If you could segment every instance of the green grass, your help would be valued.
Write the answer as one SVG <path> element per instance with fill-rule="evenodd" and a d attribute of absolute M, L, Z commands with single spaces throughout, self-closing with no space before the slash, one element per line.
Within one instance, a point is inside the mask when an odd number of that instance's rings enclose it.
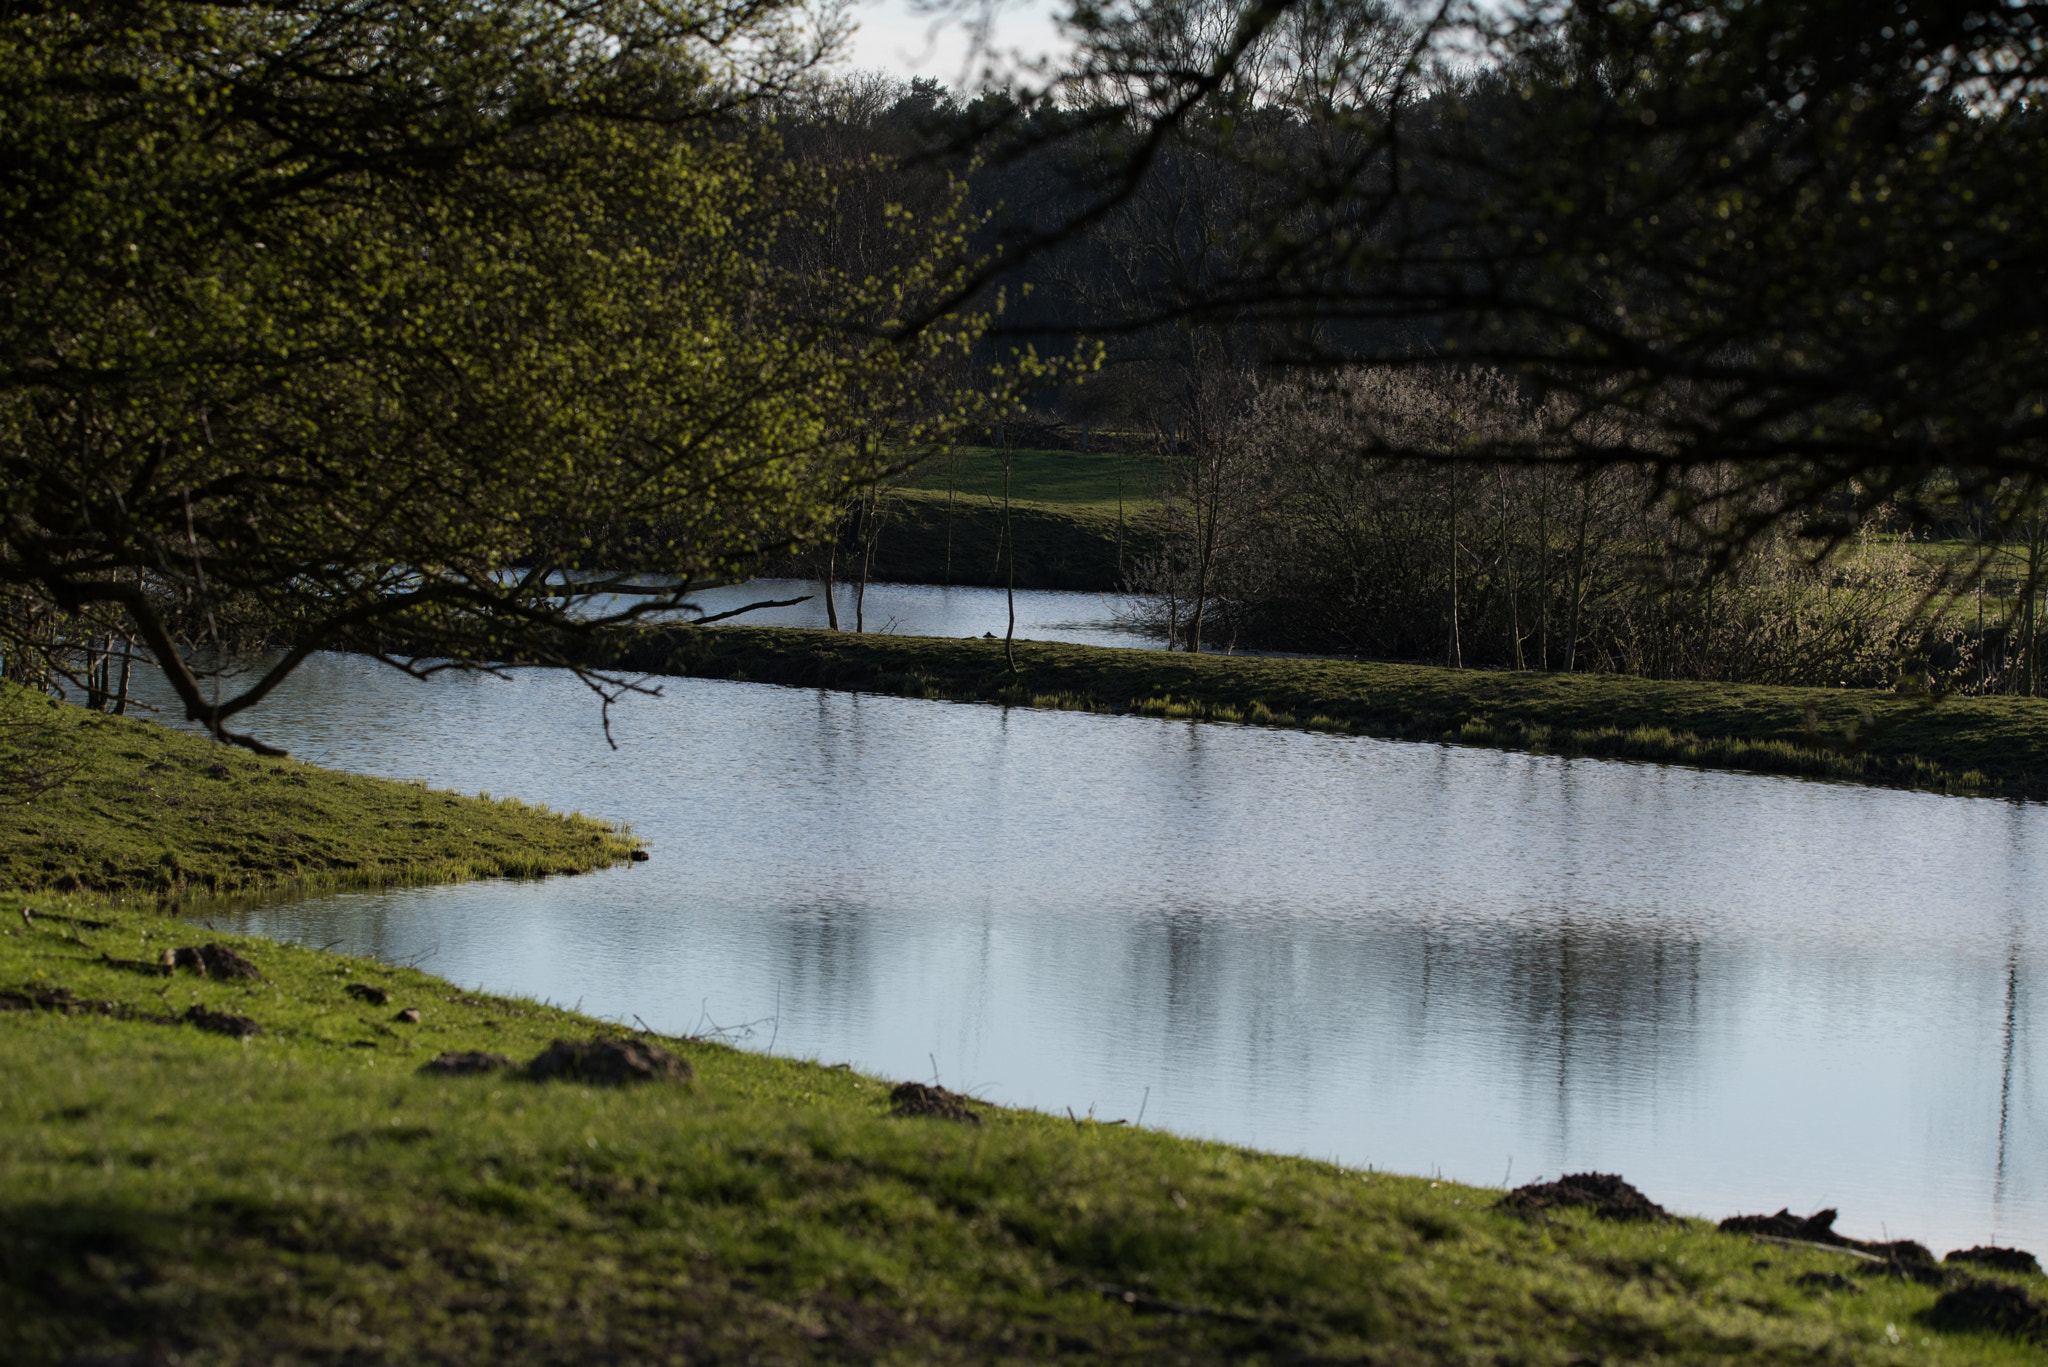
<path fill-rule="evenodd" d="M 1116 514 L 1120 492 L 1127 517 L 1149 510 L 1157 506 L 1160 461 L 1155 456 L 1101 452 L 1019 449 L 1011 453 L 1011 500 Z M 906 484 L 942 501 L 949 486 L 961 497 L 979 500 L 1000 499 L 1003 491 L 1002 452 L 996 448 L 959 446 L 952 465 L 942 456 L 927 462 Z"/>
<path fill-rule="evenodd" d="M 659 629 L 604 648 L 597 658 L 640 670 L 1021 706 L 1142 714 L 1229 723 L 1288 726 L 1566 754 L 1607 756 L 1994 795 L 2048 795 L 2048 699 L 1995 697 L 1926 699 L 1869 691 L 1664 682 L 1622 676 L 1495 672 L 1362 662 L 1209 656 L 1034 642 L 1017 646 L 1018 673 L 1006 670 L 1001 642 L 840 634 L 790 628 Z"/>
<path fill-rule="evenodd" d="M 1018 588 L 1112 591 L 1122 588 L 1127 570 L 1138 558 L 1157 550 L 1158 534 L 1149 514 L 1134 513 L 1120 524 L 1114 512 L 1088 506 L 1014 501 L 1010 512 Z M 872 578 L 885 582 L 1002 586 L 1007 582 L 1007 566 L 1000 552 L 1002 511 L 987 499 L 958 497 L 949 509 L 945 496 L 913 492 L 898 496 L 878 540 Z"/>
<path fill-rule="evenodd" d="M 263 1034 L 240 1042 L 181 1025 L 42 1011 L 0 1015 L 0 1360 L 29 1367 L 75 1361 L 368 1364 L 767 1361 L 1080 1361 L 1472 1363 L 2013 1363 L 2038 1360 L 2038 1349 L 1987 1335 L 1941 1333 L 1925 1322 L 1934 1289 L 1871 1277 L 1860 1294 L 1809 1290 L 1793 1280 L 1804 1271 L 1857 1272 L 1841 1255 L 1761 1245 L 1694 1221 L 1622 1227 L 1574 1214 L 1531 1223 L 1491 1209 L 1499 1193 L 1193 1142 L 1150 1131 L 988 1108 L 984 1126 L 889 1117 L 884 1080 L 696 1041 L 669 1041 L 698 1071 L 694 1085 L 617 1091 L 504 1077 L 428 1079 L 413 1070 L 440 1050 L 476 1047 L 527 1058 L 552 1037 L 624 1032 L 542 1004 L 475 994 L 416 971 L 212 932 L 141 908 L 37 898 L 37 909 L 110 923 L 20 922 L 21 896 L 0 894 L 0 989 L 60 983 L 81 998 L 160 1018 L 199 1003 L 259 1020 Z M 165 978 L 109 965 L 215 939 L 233 944 L 266 975 L 261 983 Z M 384 987 L 394 999 L 372 1009 L 344 993 L 350 983 Z"/>
<path fill-rule="evenodd" d="M 162 726 L 44 702 L 12 684 L 0 683 L 0 707 L 10 717 L 42 716 L 65 783 L 23 805 L 0 808 L 0 888 L 76 890 L 127 896 L 238 892 L 270 888 L 330 888 L 583 872 L 624 860 L 635 845 L 626 831 L 579 815 L 562 816 L 512 799 L 494 801 L 330 771 L 293 760 L 266 759 Z"/>
<path fill-rule="evenodd" d="M 1016 584 L 1019 588 L 1112 591 L 1120 589 L 1133 562 L 1158 550 L 1157 459 L 1150 456 L 1029 449 L 1013 452 L 1010 513 L 1016 556 Z M 931 462 L 895 491 L 876 553 L 872 576 L 881 581 L 996 586 L 1006 583 L 1008 570 L 1000 554 L 1002 507 L 1001 453 L 993 448 L 961 447 L 951 470 L 943 457 Z"/>

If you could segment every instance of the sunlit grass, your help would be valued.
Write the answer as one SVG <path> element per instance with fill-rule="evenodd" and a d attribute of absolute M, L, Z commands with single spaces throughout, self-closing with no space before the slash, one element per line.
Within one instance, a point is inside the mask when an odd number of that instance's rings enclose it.
<path fill-rule="evenodd" d="M 627 859 L 634 843 L 626 831 L 579 814 L 559 815 L 512 798 L 499 802 L 327 770 L 293 760 L 267 759 L 172 728 L 29 699 L 16 685 L 0 683 L 9 701 L 31 701 L 69 753 L 68 779 L 24 805 L 0 808 L 0 886 L 152 896 L 234 892 L 283 887 L 309 890 L 584 872 Z"/>
<path fill-rule="evenodd" d="M 1127 513 L 1134 515 L 1157 505 L 1161 465 L 1155 455 L 1028 449 L 1018 449 L 1011 453 L 1010 498 L 1014 501 L 1060 508 L 1115 512 L 1120 498 Z M 1002 451 L 992 447 L 961 446 L 951 464 L 942 455 L 926 462 L 904 486 L 929 497 L 943 498 L 950 487 L 957 498 L 983 502 L 1001 498 L 1003 492 Z"/>

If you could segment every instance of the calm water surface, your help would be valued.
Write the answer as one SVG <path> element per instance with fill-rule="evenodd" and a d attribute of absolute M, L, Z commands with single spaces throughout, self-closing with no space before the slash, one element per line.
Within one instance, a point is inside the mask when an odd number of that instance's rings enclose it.
<path fill-rule="evenodd" d="M 871 582 L 866 588 L 863 624 L 868 632 L 945 637 L 1004 636 L 1009 626 L 1008 605 L 999 589 Z M 1020 639 L 1138 648 L 1162 648 L 1164 639 L 1142 631 L 1127 619 L 1135 601 L 1123 595 L 1080 592 L 1017 590 L 1015 635 Z M 701 591 L 693 597 L 706 614 L 720 613 L 758 602 L 808 598 L 794 606 L 756 611 L 732 620 L 739 625 L 821 627 L 829 625 L 823 581 L 759 578 L 743 584 Z M 833 587 L 842 628 L 851 631 L 856 621 L 856 587 L 842 582 Z"/>
<path fill-rule="evenodd" d="M 2048 1244 L 2048 1162 L 2041 1021 L 2048 809 L 1761 777 L 1148 719 L 1033 712 L 684 679 L 613 709 L 618 751 L 606 749 L 588 693 L 559 673 L 415 684 L 354 658 L 323 656 L 258 717 L 258 730 L 315 762 L 622 818 L 652 845 L 651 863 L 583 877 L 321 898 L 236 912 L 237 927 L 422 965 L 453 978 L 679 1032 L 755 1023 L 750 1045 L 944 1083 L 1004 1103 L 1136 1119 L 1192 1135 L 1488 1184 L 1591 1168 L 1622 1173 L 1673 1208 L 1704 1215 L 1838 1205 L 1848 1233 L 1919 1237 L 1941 1250 L 1991 1239 Z"/>

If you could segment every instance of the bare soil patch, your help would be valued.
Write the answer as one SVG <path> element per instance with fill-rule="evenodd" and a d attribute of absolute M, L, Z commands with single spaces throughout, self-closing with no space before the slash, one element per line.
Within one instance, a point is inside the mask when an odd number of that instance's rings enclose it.
<path fill-rule="evenodd" d="M 2038 1342 L 2048 1342 L 2048 1305 L 2019 1286 L 1999 1281 L 1973 1280 L 1941 1294 L 1927 1315 L 1928 1321 L 1939 1328 L 2001 1332 Z"/>
<path fill-rule="evenodd" d="M 1528 1216 L 1566 1209 L 1588 1209 L 1601 1218 L 1623 1221 L 1670 1219 L 1669 1213 L 1617 1174 L 1586 1173 L 1567 1175 L 1552 1182 L 1532 1183 L 1511 1191 L 1500 1203 L 1501 1208 Z"/>
<path fill-rule="evenodd" d="M 2034 1275 L 2041 1275 L 2042 1269 L 2034 1254 L 2021 1249 L 1996 1246 L 1977 1246 L 1969 1249 L 1950 1251 L 1942 1261 L 1947 1265 L 1972 1265 L 2004 1272 Z"/>
<path fill-rule="evenodd" d="M 458 1076 L 490 1073 L 513 1069 L 518 1066 L 514 1059 L 505 1054 L 482 1051 L 456 1051 L 442 1054 L 422 1066 L 418 1071 L 425 1074 L 440 1076 Z"/>
<path fill-rule="evenodd" d="M 641 1040 L 597 1038 L 583 1041 L 557 1040 L 528 1064 L 527 1072 L 535 1081 L 562 1080 L 607 1085 L 641 1082 L 691 1083 L 695 1074 L 689 1062 L 661 1047 Z"/>
<path fill-rule="evenodd" d="M 202 1030 L 235 1038 L 249 1038 L 263 1033 L 261 1025 L 252 1018 L 225 1012 L 217 1012 L 200 1005 L 194 1005 L 188 1009 L 180 1019 Z"/>
<path fill-rule="evenodd" d="M 982 1124 L 982 1117 L 970 1108 L 965 1097 L 938 1086 L 927 1086 L 914 1082 L 903 1082 L 891 1091 L 891 1114 L 904 1117 L 930 1117 L 972 1124 Z"/>

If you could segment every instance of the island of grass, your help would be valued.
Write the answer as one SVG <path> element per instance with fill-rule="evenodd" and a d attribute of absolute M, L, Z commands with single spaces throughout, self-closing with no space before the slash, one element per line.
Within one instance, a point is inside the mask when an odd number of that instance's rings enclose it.
<path fill-rule="evenodd" d="M 2048 698 L 1903 696 L 1889 692 L 1652 680 L 1618 675 L 1486 671 L 1342 660 L 1205 655 L 1017 641 L 1012 671 L 1003 641 L 852 634 L 803 628 L 657 627 L 591 644 L 589 658 L 624 669 L 953 700 L 1302 728 L 1573 755 L 1605 756 L 2003 796 L 2048 796 Z"/>
<path fill-rule="evenodd" d="M 636 845 L 626 831 L 580 815 L 561 815 L 511 799 L 494 801 L 328 770 L 289 759 L 267 759 L 162 725 L 61 705 L 7 682 L 0 684 L 0 869 L 0 887 L 150 896 L 288 889 L 313 890 L 586 872 L 628 859 Z"/>
<path fill-rule="evenodd" d="M 1511 1213 L 1495 1191 L 1264 1154 L 1139 1129 L 910 1094 L 846 1068 L 743 1052 L 706 1039 L 663 1039 L 536 1002 L 470 991 L 416 970 L 210 930 L 169 899 L 0 891 L 0 1361 L 32 1367 L 66 1364 L 1099 1361 L 1469 1363 L 1923 1362 L 2002 1364 L 2036 1360 L 2048 1317 L 2039 1275 L 1979 1266 L 1877 1264 L 1868 1254 L 1723 1232 L 1698 1219 L 1608 1220 L 1574 1209 Z M 626 847 L 616 831 L 517 807 L 228 754 L 204 741 L 67 709 L 77 784 L 45 793 L 20 812 L 41 830 L 32 881 L 170 892 L 108 871 L 97 849 L 124 850 L 155 826 L 190 844 L 190 870 L 238 887 L 449 873 L 533 868 L 494 860 L 492 842 L 543 841 L 521 857 L 587 868 Z M 519 1067 L 559 1041 L 613 1040 L 674 1055 L 669 1080 L 622 1086 L 535 1080 Z M 491 1056 L 507 1065 L 460 1077 L 420 1070 L 445 1054 Z M 324 831 L 325 865 L 303 852 Z"/>

